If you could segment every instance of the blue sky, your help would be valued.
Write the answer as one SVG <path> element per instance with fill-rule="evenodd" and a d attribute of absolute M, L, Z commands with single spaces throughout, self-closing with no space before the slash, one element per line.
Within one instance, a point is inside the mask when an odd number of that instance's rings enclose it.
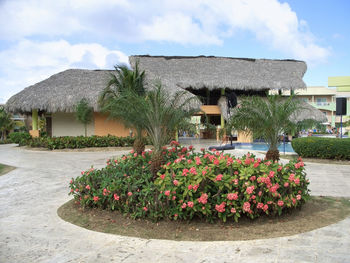
<path fill-rule="evenodd" d="M 350 23 L 347 17 L 350 12 L 350 0 L 290 0 L 286 1 L 270 0 L 199 0 L 195 1 L 181 0 L 174 1 L 170 0 L 62 0 L 58 1 L 32 0 L 0 0 L 0 103 L 4 103 L 7 99 L 27 86 L 34 84 L 54 74 L 69 68 L 112 69 L 115 64 L 128 63 L 128 56 L 144 54 L 157 55 L 203 55 L 279 59 L 299 59 L 307 62 L 308 68 L 304 80 L 308 86 L 327 86 L 328 76 L 350 75 Z"/>

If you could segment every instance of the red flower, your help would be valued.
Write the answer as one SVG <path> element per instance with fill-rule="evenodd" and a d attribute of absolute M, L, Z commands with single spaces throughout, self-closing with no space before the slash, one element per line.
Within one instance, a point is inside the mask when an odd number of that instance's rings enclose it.
<path fill-rule="evenodd" d="M 223 176 L 224 175 L 220 174 L 216 176 L 216 181 L 221 181 Z"/>
<path fill-rule="evenodd" d="M 195 204 L 191 201 L 188 201 L 187 204 L 188 207 L 192 208 L 194 205 Z"/>
<path fill-rule="evenodd" d="M 94 196 L 93 198 L 94 202 L 96 202 L 100 199 L 99 198 L 98 196 Z"/>
<path fill-rule="evenodd" d="M 85 188 L 88 190 L 90 190 L 91 189 L 89 185 L 88 184 Z"/>
<path fill-rule="evenodd" d="M 167 196 L 171 195 L 170 194 L 170 191 L 168 190 L 167 190 L 163 193 Z"/>
<path fill-rule="evenodd" d="M 237 193 L 231 193 L 227 194 L 227 199 L 230 200 L 237 200 L 238 198 L 238 197 Z"/>
<path fill-rule="evenodd" d="M 250 210 L 250 206 L 251 206 L 249 202 L 245 202 L 243 205 L 243 210 L 247 212 L 251 211 Z"/>
<path fill-rule="evenodd" d="M 129 193 L 126 195 L 131 196 L 134 194 L 132 192 L 127 192 Z"/>
<path fill-rule="evenodd" d="M 203 193 L 199 199 L 198 197 L 198 202 L 204 204 L 208 203 L 207 202 L 208 196 L 205 192 L 204 195 Z"/>
<path fill-rule="evenodd" d="M 277 204 L 278 204 L 278 206 L 282 207 L 284 204 L 285 203 L 281 200 L 279 200 Z"/>
<path fill-rule="evenodd" d="M 148 210 L 148 208 L 147 207 L 143 207 L 143 209 L 146 213 Z"/>
<path fill-rule="evenodd" d="M 173 180 L 173 184 L 176 186 L 177 186 L 179 182 L 177 181 L 179 180 Z"/>
<path fill-rule="evenodd" d="M 120 198 L 117 194 L 115 194 L 113 195 L 114 199 L 118 201 Z"/>
<path fill-rule="evenodd" d="M 165 174 L 161 174 L 160 177 L 162 179 L 166 178 L 165 177 Z"/>

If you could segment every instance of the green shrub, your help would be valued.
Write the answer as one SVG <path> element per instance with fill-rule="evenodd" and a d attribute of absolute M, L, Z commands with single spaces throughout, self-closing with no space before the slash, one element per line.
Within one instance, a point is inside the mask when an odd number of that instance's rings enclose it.
<path fill-rule="evenodd" d="M 299 156 L 304 157 L 318 158 L 327 159 L 344 159 L 350 160 L 350 138 L 345 139 L 333 138 L 309 137 L 303 138 L 297 138 L 292 141 L 292 146 L 294 150 Z"/>
<path fill-rule="evenodd" d="M 40 147 L 47 148 L 51 150 L 56 149 L 63 149 L 67 148 L 74 149 L 78 148 L 97 147 L 115 147 L 132 146 L 133 142 L 134 142 L 134 138 L 128 137 L 118 137 L 108 135 L 110 136 L 94 136 L 86 137 L 82 136 L 74 137 L 70 136 L 60 137 L 45 137 L 33 138 L 25 143 L 31 147 Z"/>
<path fill-rule="evenodd" d="M 19 144 L 24 143 L 32 138 L 30 134 L 27 132 L 13 132 L 9 134 L 9 139 L 11 142 Z"/>
<path fill-rule="evenodd" d="M 83 171 L 81 175 L 70 181 L 71 194 L 82 207 L 99 207 L 103 209 L 117 210 L 134 218 L 148 218 L 154 220 L 165 218 L 176 220 L 190 220 L 195 217 L 212 222 L 218 219 L 225 221 L 229 219 L 237 221 L 242 216 L 247 216 L 253 219 L 262 215 L 281 215 L 283 211 L 301 206 L 309 197 L 308 182 L 301 159 L 291 161 L 286 165 L 260 160 L 249 154 L 240 158 L 218 152 L 207 152 L 203 149 L 201 153 L 195 153 L 192 147 L 187 148 L 176 146 L 169 149 L 163 149 L 163 155 L 168 159 L 158 173 L 158 177 L 154 180 L 150 171 L 150 164 L 151 156 L 150 152 L 143 152 L 141 156 L 133 152 L 115 160 L 108 160 L 106 167 L 100 170 L 91 169 L 87 171 Z"/>

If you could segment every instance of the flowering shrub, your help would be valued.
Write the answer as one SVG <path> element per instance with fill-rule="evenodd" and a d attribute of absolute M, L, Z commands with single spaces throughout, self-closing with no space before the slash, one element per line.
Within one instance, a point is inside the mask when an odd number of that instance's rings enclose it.
<path fill-rule="evenodd" d="M 203 149 L 200 153 L 196 153 L 192 147 L 181 147 L 174 141 L 171 149 L 164 149 L 163 155 L 167 157 L 167 161 L 158 173 L 158 177 L 154 180 L 149 170 L 151 156 L 149 151 L 139 156 L 132 152 L 116 160 L 108 160 L 106 168 L 99 170 L 90 169 L 70 182 L 71 193 L 77 202 L 84 206 L 96 206 L 105 209 L 118 210 L 135 218 L 146 217 L 155 220 L 163 218 L 189 220 L 195 217 L 203 218 L 209 221 L 214 221 L 218 218 L 224 221 L 230 218 L 236 221 L 243 215 L 253 219 L 261 215 L 281 215 L 283 211 L 301 206 L 309 197 L 308 183 L 304 168 L 304 164 L 301 159 L 290 161 L 287 165 L 260 160 L 249 154 L 239 158 L 216 151 L 208 152 Z"/>

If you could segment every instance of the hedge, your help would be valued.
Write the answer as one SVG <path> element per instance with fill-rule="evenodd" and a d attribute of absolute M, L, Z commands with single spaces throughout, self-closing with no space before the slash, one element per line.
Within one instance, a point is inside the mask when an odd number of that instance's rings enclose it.
<path fill-rule="evenodd" d="M 345 139 L 335 138 L 308 137 L 304 137 L 306 138 L 301 138 L 293 139 L 292 144 L 293 149 L 299 156 L 304 157 L 316 158 L 329 159 L 337 159 L 350 160 L 350 138 Z"/>
<path fill-rule="evenodd" d="M 201 218 L 210 222 L 231 220 L 238 221 L 240 217 L 246 216 L 252 219 L 265 215 L 280 215 L 286 211 L 302 206 L 309 197 L 308 182 L 305 172 L 304 165 L 301 159 L 291 161 L 285 165 L 275 162 L 261 160 L 250 154 L 237 158 L 229 154 L 224 154 L 216 151 L 208 152 L 203 149 L 200 153 L 194 151 L 193 147 L 181 147 L 173 142 L 173 148 L 163 148 L 164 164 L 155 179 L 150 171 L 151 151 L 144 152 L 140 155 L 132 152 L 117 159 L 108 160 L 105 168 L 98 170 L 92 168 L 81 172 L 81 175 L 70 180 L 70 193 L 81 207 L 96 207 L 109 210 L 116 210 L 133 218 L 147 218 L 153 220 L 167 219 L 176 220 L 190 220 L 194 218 Z"/>
<path fill-rule="evenodd" d="M 9 134 L 9 140 L 13 143 L 21 144 L 25 144 L 26 142 L 27 141 L 31 139 L 31 135 L 27 132 L 13 132 Z"/>
<path fill-rule="evenodd" d="M 108 135 L 110 136 L 92 136 L 86 137 L 82 136 L 72 137 L 74 136 L 56 137 L 45 137 L 31 138 L 28 140 L 20 142 L 20 145 L 26 145 L 30 147 L 39 147 L 46 148 L 51 150 L 56 149 L 63 149 L 67 148 L 74 149 L 78 148 L 99 147 L 117 147 L 132 146 L 135 138 L 127 137 L 119 137 Z"/>

